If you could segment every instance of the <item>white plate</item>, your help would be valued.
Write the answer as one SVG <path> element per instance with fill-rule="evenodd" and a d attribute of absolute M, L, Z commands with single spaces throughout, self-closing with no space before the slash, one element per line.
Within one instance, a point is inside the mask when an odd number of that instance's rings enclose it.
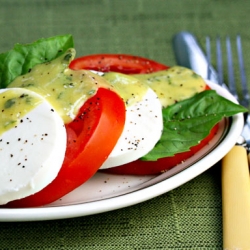
<path fill-rule="evenodd" d="M 220 160 L 234 145 L 242 131 L 243 125 L 243 118 L 242 114 L 238 114 L 229 119 L 224 119 L 220 124 L 219 132 L 212 142 L 198 153 L 183 164 L 177 166 L 163 174 L 155 176 L 127 176 L 114 175 L 102 173 L 98 173 L 87 182 L 72 192 L 61 199 L 47 206 L 36 208 L 26 208 L 14 209 L 0 208 L 0 221 L 31 221 L 59 219 L 90 215 L 114 210 L 136 204 L 153 198 L 169 191 L 185 183 L 194 178 L 208 169 Z M 208 84 L 220 94 L 229 99 L 236 102 L 233 96 L 224 89 L 213 83 L 208 80 Z"/>

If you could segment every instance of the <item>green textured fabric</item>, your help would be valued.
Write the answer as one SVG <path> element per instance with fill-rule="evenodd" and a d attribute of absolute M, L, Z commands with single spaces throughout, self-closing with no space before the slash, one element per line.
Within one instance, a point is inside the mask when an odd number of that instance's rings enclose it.
<path fill-rule="evenodd" d="M 73 34 L 78 55 L 97 53 L 123 53 L 134 54 L 150 58 L 169 65 L 175 65 L 175 60 L 171 44 L 173 35 L 177 32 L 184 30 L 188 30 L 194 33 L 205 46 L 205 35 L 215 38 L 219 34 L 223 38 L 228 34 L 232 37 L 239 33 L 242 37 L 246 66 L 250 64 L 250 20 L 249 16 L 250 8 L 250 2 L 242 0 L 178 0 L 120 0 L 115 1 L 103 0 L 73 0 L 69 1 L 35 0 L 0 0 L 0 53 L 8 50 L 16 43 L 28 43 L 40 38 L 64 34 Z M 174 190 L 146 202 L 126 208 L 91 216 L 53 221 L 0 223 L 0 249 L 137 249 L 185 249 L 200 250 L 222 249 L 222 225 L 220 175 L 220 163 L 194 179 Z M 249 65 L 247 74 L 250 80 L 250 66 Z"/>

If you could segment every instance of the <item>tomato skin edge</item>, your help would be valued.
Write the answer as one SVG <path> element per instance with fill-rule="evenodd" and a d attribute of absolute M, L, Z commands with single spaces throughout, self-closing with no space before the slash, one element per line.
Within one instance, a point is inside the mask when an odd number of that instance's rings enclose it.
<path fill-rule="evenodd" d="M 76 70 L 83 69 L 99 71 L 104 72 L 111 72 L 109 71 L 117 72 L 125 74 L 145 74 L 167 69 L 170 67 L 154 61 L 143 57 L 125 54 L 94 54 L 80 57 L 75 59 L 70 63 L 69 68 Z"/>

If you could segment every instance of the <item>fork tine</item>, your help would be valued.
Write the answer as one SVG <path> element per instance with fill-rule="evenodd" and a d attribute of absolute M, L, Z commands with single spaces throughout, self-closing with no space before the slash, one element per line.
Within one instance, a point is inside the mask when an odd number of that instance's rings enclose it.
<path fill-rule="evenodd" d="M 227 36 L 226 39 L 227 56 L 228 68 L 228 83 L 230 91 L 234 97 L 238 100 L 239 100 L 239 96 L 238 98 L 236 87 L 234 75 L 234 69 L 233 64 L 232 53 L 231 44 L 229 36 Z"/>
<path fill-rule="evenodd" d="M 240 102 L 240 104 L 248 108 L 250 103 L 250 95 L 248 89 L 247 81 L 246 76 L 244 65 L 243 54 L 242 50 L 241 37 L 238 35 L 236 38 L 236 44 L 238 57 L 238 61 L 241 80 L 242 96 L 241 101 L 237 93 L 237 91 L 234 73 L 233 59 L 232 54 L 232 50 L 230 38 L 228 35 L 226 38 L 226 45 L 227 59 L 228 81 L 228 86 L 224 85 L 223 62 L 221 40 L 219 36 L 217 36 L 216 41 L 216 60 L 217 66 L 218 80 L 219 84 L 229 90 L 234 97 Z M 211 47 L 210 38 L 208 35 L 206 38 L 206 58 L 207 56 L 208 65 L 211 65 Z M 210 73 L 208 69 L 208 78 Z M 249 115 L 249 119 L 250 121 L 250 117 Z"/>
<path fill-rule="evenodd" d="M 217 37 L 216 42 L 216 49 L 217 61 L 217 65 L 218 79 L 220 84 L 223 84 L 224 83 L 223 74 L 223 68 L 222 55 L 221 46 L 220 37 Z"/>
<path fill-rule="evenodd" d="M 209 69 L 209 65 L 211 65 L 211 48 L 210 41 L 210 37 L 207 36 L 206 39 L 206 55 L 208 63 L 208 70 L 207 68 L 208 72 L 207 71 L 208 75 L 208 79 L 212 78 L 211 77 L 211 71 Z"/>
<path fill-rule="evenodd" d="M 243 106 L 248 107 L 249 105 L 249 94 L 248 89 L 246 76 L 244 64 L 242 49 L 241 38 L 239 34 L 236 39 L 237 51 L 238 54 L 239 68 L 240 73 L 241 81 L 242 90 L 243 98 L 242 102 L 241 102 Z"/>

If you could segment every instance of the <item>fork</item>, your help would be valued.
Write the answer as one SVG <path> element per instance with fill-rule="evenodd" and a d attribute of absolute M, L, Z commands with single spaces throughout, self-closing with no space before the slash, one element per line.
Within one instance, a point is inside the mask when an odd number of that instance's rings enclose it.
<path fill-rule="evenodd" d="M 245 123 L 241 138 L 239 139 L 239 143 L 234 146 L 231 150 L 222 160 L 222 203 L 223 225 L 223 249 L 227 250 L 232 249 L 250 249 L 250 183 L 247 151 L 249 151 L 249 146 L 244 139 L 249 138 L 249 126 L 250 116 L 248 112 L 245 116 Z M 241 82 L 242 98 L 239 97 L 236 86 L 235 80 L 231 41 L 228 35 L 226 38 L 227 65 L 228 81 L 227 88 L 238 101 L 242 105 L 248 108 L 249 104 L 249 97 L 244 65 L 241 41 L 239 34 L 236 38 L 236 45 L 238 57 L 239 70 L 241 78 Z M 216 42 L 216 54 L 217 64 L 218 80 L 220 85 L 224 86 L 222 48 L 220 37 L 217 37 Z M 210 38 L 206 36 L 206 44 L 207 58 L 210 64 L 211 62 L 211 53 Z"/>

